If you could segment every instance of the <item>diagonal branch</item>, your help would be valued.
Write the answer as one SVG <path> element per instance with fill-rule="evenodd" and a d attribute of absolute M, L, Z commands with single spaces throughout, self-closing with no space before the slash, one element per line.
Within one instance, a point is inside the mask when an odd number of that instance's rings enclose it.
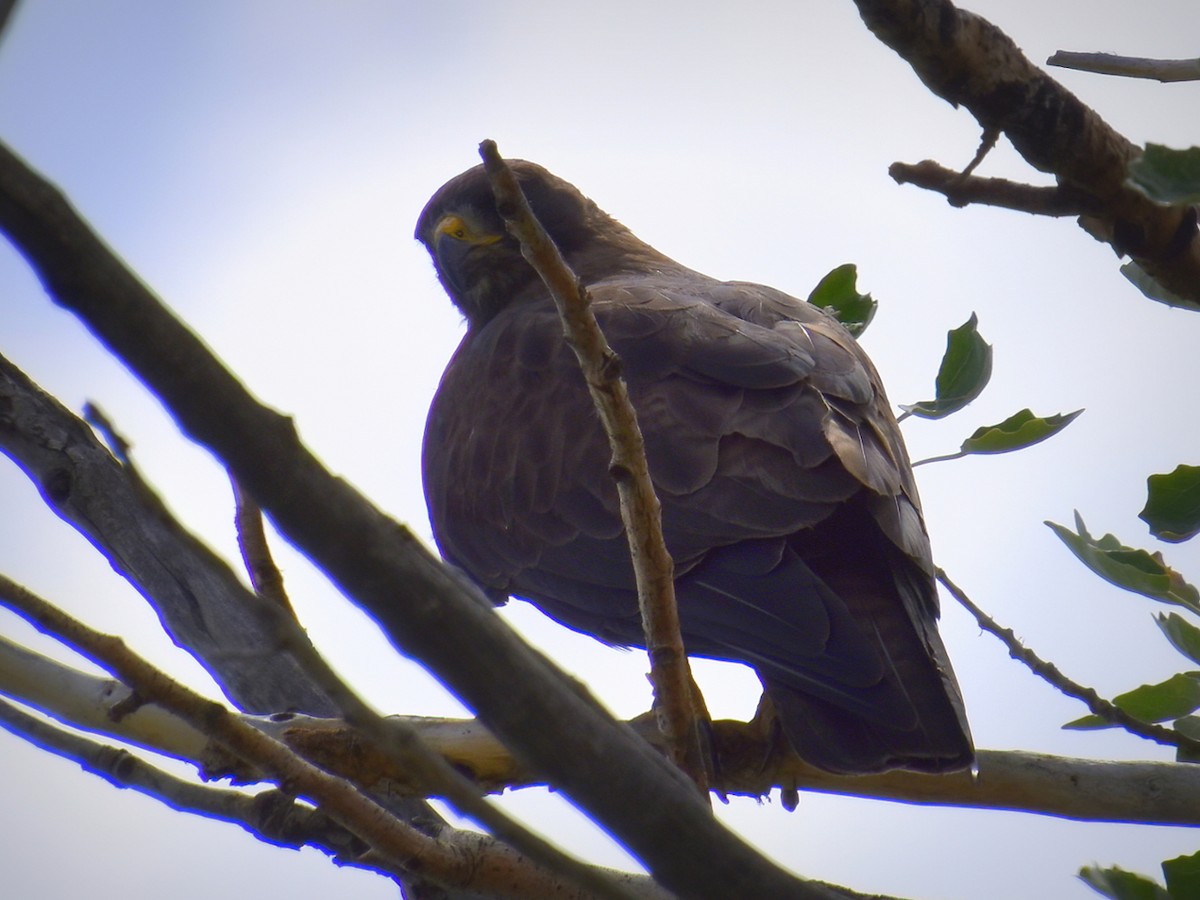
<path fill-rule="evenodd" d="M 945 572 L 939 568 L 937 578 L 958 602 L 971 612 L 981 627 L 1001 640 L 1008 649 L 1011 656 L 1023 663 L 1033 672 L 1063 693 L 1084 703 L 1093 714 L 1138 736 L 1164 745 L 1177 747 L 1191 754 L 1200 755 L 1200 742 L 1173 729 L 1141 721 L 1103 698 L 1093 689 L 1082 685 L 1065 676 L 1056 666 L 1042 659 L 1034 652 L 1021 644 L 1012 630 L 1000 626 L 971 600 L 959 586 L 949 579 Z"/>
<path fill-rule="evenodd" d="M 277 845 L 298 848 L 305 845 L 315 846 L 351 865 L 364 856 L 369 847 L 318 809 L 302 805 L 278 790 L 272 790 L 253 795 L 236 790 L 207 787 L 172 775 L 144 761 L 128 751 L 101 744 L 50 724 L 4 701 L 0 701 L 0 726 L 46 750 L 74 762 L 119 788 L 130 788 L 159 800 L 176 810 L 238 824 L 255 835 Z M 386 870 L 381 860 L 369 865 L 374 870 Z"/>
<path fill-rule="evenodd" d="M 257 768 L 233 757 L 188 723 L 154 703 L 134 702 L 135 694 L 122 682 L 83 673 L 0 638 L 0 692 L 62 723 L 196 765 L 210 778 L 231 776 L 243 783 L 262 781 L 265 776 Z M 266 841 L 294 846 L 308 842 L 342 859 L 351 844 L 358 844 L 356 858 L 369 848 L 319 810 L 294 805 L 273 790 L 278 799 L 263 807 L 266 795 L 251 798 L 233 791 L 212 791 L 166 774 L 129 753 L 75 735 L 0 701 L 0 725 L 47 750 L 71 759 L 114 784 L 145 792 L 180 810 L 236 822 Z M 309 761 L 368 790 L 377 787 L 387 796 L 422 795 L 419 776 L 398 755 L 381 752 L 345 721 L 278 715 L 267 717 L 240 716 L 242 722 L 287 745 Z M 530 865 L 530 859 L 489 835 L 443 827 L 435 839 L 463 858 L 463 870 L 476 873 L 465 886 L 476 896 L 496 882 L 524 885 L 523 890 L 540 891 L 559 897 L 598 897 L 618 895 L 666 900 L 667 895 L 648 878 L 591 866 L 587 882 L 604 883 L 600 891 L 578 889 L 567 879 Z M 373 854 L 349 861 L 412 882 L 413 873 Z M 337 735 L 337 748 L 330 748 L 329 735 Z M 416 723 L 404 722 L 406 728 L 417 732 Z"/>
<path fill-rule="evenodd" d="M 278 646 L 277 620 L 219 557 L 176 522 L 146 484 L 119 463 L 82 421 L 37 387 L 8 360 L 0 354 L 0 452 L 10 457 L 36 483 L 47 505 L 88 539 L 154 608 L 171 638 L 194 655 L 238 707 L 259 714 L 291 709 L 318 715 L 334 714 L 334 707 L 288 654 L 269 652 Z"/>
<path fill-rule="evenodd" d="M 235 503 L 235 526 L 238 544 L 246 571 L 254 590 L 261 596 L 285 610 L 294 618 L 295 614 L 284 586 L 282 573 L 274 562 L 266 536 L 262 512 L 256 502 L 240 488 L 235 478 L 230 477 Z"/>
<path fill-rule="evenodd" d="M 523 761 L 604 823 L 668 889 L 690 896 L 824 897 L 829 889 L 791 877 L 716 822 L 690 782 L 505 626 L 478 591 L 431 556 L 409 532 L 382 514 L 347 483 L 332 476 L 300 442 L 291 421 L 257 402 L 208 349 L 109 251 L 56 190 L 0 144 L 0 224 L 34 268 L 55 301 L 73 312 L 159 396 L 187 434 L 220 457 L 272 518 L 278 529 L 328 574 L 335 584 L 374 617 L 397 647 L 420 659 L 439 675 Z"/>
<path fill-rule="evenodd" d="M 650 476 L 642 433 L 620 369 L 620 360 L 607 341 L 591 309 L 588 294 L 534 214 L 511 170 L 501 157 L 494 141 L 486 140 L 479 147 L 494 192 L 497 209 L 512 234 L 520 241 L 523 255 L 536 270 L 555 300 L 567 339 L 578 360 L 612 451 L 611 471 L 618 487 L 621 515 L 630 547 L 657 710 L 671 756 L 707 797 L 710 778 L 706 769 L 692 693 L 693 678 L 681 635 L 674 589 L 674 565 L 666 546 L 661 523 L 661 507 Z"/>
<path fill-rule="evenodd" d="M 372 847 L 374 851 L 404 870 L 422 872 L 447 885 L 460 886 L 471 876 L 462 866 L 460 860 L 434 839 L 400 821 L 352 785 L 299 758 L 289 748 L 247 724 L 220 705 L 175 682 L 132 652 L 120 639 L 97 632 L 8 579 L 0 575 L 0 602 L 44 631 L 57 637 L 131 686 L 139 699 L 159 705 L 210 737 L 233 754 L 319 806 L 333 818 Z"/>
<path fill-rule="evenodd" d="M 954 6 L 949 0 L 854 0 L 869 30 L 910 64 L 929 90 L 956 106 L 966 106 L 986 131 L 1002 131 L 1032 167 L 1055 175 L 1062 187 L 1088 195 L 1097 208 L 1081 218 L 1079 224 L 1095 237 L 1110 244 L 1119 255 L 1128 255 L 1158 282 L 1180 297 L 1200 302 L 1200 233 L 1190 207 L 1158 205 L 1126 183 L 1128 164 L 1142 152 L 1024 55 L 1010 38 L 987 20 Z"/>

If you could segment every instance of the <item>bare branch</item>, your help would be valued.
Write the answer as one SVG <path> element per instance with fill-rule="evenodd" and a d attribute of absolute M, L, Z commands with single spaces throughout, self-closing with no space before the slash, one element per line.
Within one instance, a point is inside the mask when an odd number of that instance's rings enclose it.
<path fill-rule="evenodd" d="M 272 789 L 251 795 L 239 791 L 202 786 L 168 774 L 124 750 L 103 745 L 52 726 L 0 700 L 0 725 L 46 750 L 73 761 L 117 787 L 134 789 L 180 811 L 238 824 L 258 838 L 276 845 L 297 848 L 311 845 L 335 858 L 341 864 L 365 868 L 406 882 L 412 879 L 409 871 L 371 852 L 366 844 L 319 808 L 304 805 L 281 791 Z M 470 831 L 446 830 L 437 839 L 460 860 L 464 870 L 478 873 L 466 886 L 473 896 L 503 896 L 548 897 L 565 900 L 590 900 L 595 896 L 530 868 L 526 859 L 489 836 Z M 640 900 L 670 900 L 670 896 L 646 876 L 596 868 L 603 877 L 621 886 L 623 896 Z"/>
<path fill-rule="evenodd" d="M 17 0 L 0 0 L 0 39 L 2 39 L 11 20 L 12 15 L 17 6 Z"/>
<path fill-rule="evenodd" d="M 586 290 L 534 215 L 511 169 L 504 163 L 494 141 L 486 140 L 479 146 L 496 200 L 497 209 L 509 230 L 520 242 L 523 255 L 537 271 L 553 297 L 563 323 L 567 341 L 575 352 L 612 452 L 611 471 L 618 487 L 621 515 L 630 547 L 657 710 L 671 756 L 707 796 L 709 780 L 692 694 L 694 684 L 681 634 L 674 590 L 674 567 L 663 536 L 660 505 L 650 476 L 642 433 L 620 369 L 620 361 L 596 322 Z"/>
<path fill-rule="evenodd" d="M 1123 56 L 1109 53 L 1058 51 L 1047 59 L 1047 65 L 1100 74 L 1156 80 L 1164 83 L 1200 80 L 1200 58 L 1190 59 L 1158 59 Z"/>
<path fill-rule="evenodd" d="M 258 594 L 286 611 L 295 619 L 295 614 L 284 587 L 282 574 L 274 562 L 266 536 L 261 509 L 254 500 L 241 489 L 232 474 L 230 478 L 235 502 L 235 526 L 239 549 L 252 585 Z"/>
<path fill-rule="evenodd" d="M 954 6 L 949 0 L 854 0 L 866 24 L 875 35 L 904 58 L 931 91 L 956 106 L 966 106 L 986 131 L 1002 131 L 1033 168 L 1054 174 L 1063 187 L 1090 196 L 1098 207 L 1081 218 L 1079 224 L 1095 237 L 1110 244 L 1119 255 L 1128 255 L 1160 284 L 1181 297 L 1200 303 L 1200 233 L 1189 207 L 1156 204 L 1127 183 L 1127 167 L 1142 151 L 1026 58 L 1011 39 L 987 20 Z"/>
<path fill-rule="evenodd" d="M 174 641 L 191 652 L 239 707 L 259 714 L 291 709 L 322 715 L 335 715 L 335 709 L 287 654 L 272 652 L 279 644 L 276 619 L 262 612 L 264 606 L 219 557 L 176 523 L 161 502 L 130 466 L 121 466 L 79 419 L 35 386 L 5 358 L 0 356 L 0 397 L 5 413 L 0 429 L 0 451 L 12 458 L 39 488 L 48 506 L 83 534 L 154 607 Z"/>
<path fill-rule="evenodd" d="M 206 736 L 158 706 L 141 704 L 130 710 L 132 693 L 128 686 L 114 679 L 96 677 L 52 660 L 0 637 L 0 693 L 18 700 L 68 725 L 111 737 L 181 760 L 197 762 L 205 757 L 209 741 Z"/>
<path fill-rule="evenodd" d="M 1041 187 L 1014 182 L 1006 179 L 964 175 L 930 160 L 915 164 L 893 163 L 888 170 L 890 176 L 899 184 L 911 184 L 943 194 L 951 206 L 962 207 L 973 203 L 996 206 L 1029 213 L 1050 216 L 1076 216 L 1100 208 L 1092 196 L 1061 186 Z"/>
<path fill-rule="evenodd" d="M 911 803 L 1012 810 L 1084 821 L 1200 826 L 1200 766 L 1172 762 L 1109 762 L 1016 751 L 978 751 L 978 776 L 967 772 L 937 775 L 900 771 L 864 776 L 839 776 L 810 767 L 792 753 L 782 754 L 754 724 L 719 719 L 713 723 L 716 758 L 721 778 L 718 787 L 730 794 L 763 798 L 776 789 L 798 789 Z M 425 742 L 490 791 L 540 784 L 482 725 L 473 720 L 407 718 Z M 264 727 L 324 766 L 340 772 L 347 765 L 361 767 L 355 776 L 369 783 L 382 779 L 393 790 L 408 791 L 405 772 L 392 768 L 390 762 L 353 753 L 353 734 L 340 722 L 299 717 L 281 722 L 263 723 Z M 652 718 L 645 715 L 628 723 L 648 740 L 662 742 Z"/>
<path fill-rule="evenodd" d="M 1032 671 L 1063 693 L 1083 702 L 1092 713 L 1136 735 L 1158 743 L 1183 749 L 1194 755 L 1200 755 L 1200 742 L 1172 729 L 1139 720 L 1098 695 L 1094 689 L 1081 685 L 1063 675 L 1057 667 L 1046 661 L 1020 643 L 1011 629 L 1003 628 L 971 601 L 959 587 L 949 579 L 944 570 L 938 569 L 937 577 L 956 600 L 974 615 L 980 627 L 999 638 L 1007 647 L 1011 656 L 1022 662 Z"/>
<path fill-rule="evenodd" d="M 322 807 L 330 815 L 371 846 L 378 853 L 406 869 L 419 871 L 449 885 L 462 885 L 471 875 L 462 871 L 460 862 L 434 840 L 400 821 L 353 786 L 299 758 L 290 749 L 239 720 L 224 707 L 177 683 L 129 650 L 120 639 L 97 632 L 8 579 L 0 575 L 0 602 L 38 627 L 65 642 L 130 685 L 140 699 L 160 705 L 221 744 L 231 752 Z"/>
<path fill-rule="evenodd" d="M 840 777 L 814 769 L 791 754 L 779 754 L 759 730 L 745 723 L 722 720 L 714 722 L 714 745 L 722 778 L 718 786 L 730 794 L 763 797 L 776 788 L 791 788 L 905 802 L 1013 810 L 1079 820 L 1200 826 L 1200 766 L 1167 762 L 1106 762 L 1011 751 L 979 751 L 977 778 L 965 773 L 939 777 L 898 771 L 874 776 Z M 22 649 L 0 643 L 0 692 L 34 706 L 61 721 L 179 758 L 229 772 L 228 756 L 214 762 L 205 737 L 153 704 L 144 704 L 129 715 L 114 720 L 107 713 L 130 692 L 118 682 L 81 673 Z M 341 720 L 299 716 L 241 717 L 245 722 L 287 744 L 309 760 L 362 786 L 385 790 L 390 794 L 417 795 L 423 787 L 395 756 L 362 739 L 362 732 Z M 485 790 L 498 791 L 541 783 L 478 721 L 403 717 L 406 726 L 419 734 L 423 742 Z M 628 723 L 648 740 L 662 742 L 656 726 L 647 716 Z M 256 781 L 261 775 L 242 766 L 237 777 Z M 460 831 L 441 835 L 442 841 L 466 840 Z"/>
<path fill-rule="evenodd" d="M 368 846 L 317 809 L 300 804 L 276 789 L 253 795 L 234 790 L 206 787 L 169 774 L 125 750 L 104 745 L 54 726 L 6 702 L 0 701 L 0 725 L 43 749 L 75 762 L 88 772 L 98 775 L 116 787 L 133 789 L 159 800 L 177 811 L 195 813 L 211 818 L 238 824 L 270 843 L 297 848 L 306 845 L 316 846 L 352 865 L 367 852 Z"/>

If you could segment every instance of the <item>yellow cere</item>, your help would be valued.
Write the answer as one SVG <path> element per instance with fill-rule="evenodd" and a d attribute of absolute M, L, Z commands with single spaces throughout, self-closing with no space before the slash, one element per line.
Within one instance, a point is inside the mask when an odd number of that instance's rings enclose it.
<path fill-rule="evenodd" d="M 481 234 L 476 231 L 460 216 L 453 214 L 447 214 L 437 223 L 436 234 L 444 234 L 456 240 L 474 244 L 487 244 L 492 243 L 500 239 L 502 235 Z"/>

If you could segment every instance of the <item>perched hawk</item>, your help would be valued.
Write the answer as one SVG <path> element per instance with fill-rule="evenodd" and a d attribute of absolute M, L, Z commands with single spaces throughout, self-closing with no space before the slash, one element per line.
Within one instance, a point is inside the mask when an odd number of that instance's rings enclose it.
<path fill-rule="evenodd" d="M 826 313 L 779 291 L 751 283 L 718 281 L 682 266 L 643 242 L 564 180 L 527 161 L 512 166 L 534 211 L 590 294 L 595 315 L 618 355 L 637 411 L 673 560 L 682 636 L 691 655 L 743 662 L 756 670 L 794 749 L 808 762 L 833 772 L 862 773 L 895 768 L 941 771 L 966 768 L 974 758 L 961 697 L 936 626 L 938 608 L 930 552 L 909 461 L 876 371 L 853 337 Z M 416 236 L 429 249 L 444 288 L 467 319 L 468 330 L 443 376 L 427 420 L 423 456 L 424 485 L 436 540 L 446 559 L 466 572 L 495 599 L 524 598 L 564 625 L 618 646 L 642 645 L 643 635 L 630 559 L 608 463 L 610 451 L 552 298 L 499 217 L 481 165 L 451 180 L 434 195 L 420 216 Z"/>

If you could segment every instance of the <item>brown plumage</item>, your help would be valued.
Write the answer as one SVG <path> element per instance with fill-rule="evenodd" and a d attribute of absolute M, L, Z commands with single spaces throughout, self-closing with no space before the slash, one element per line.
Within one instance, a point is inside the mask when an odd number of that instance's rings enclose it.
<path fill-rule="evenodd" d="M 589 291 L 596 317 L 619 356 L 644 433 L 651 473 L 662 504 L 664 533 L 676 566 L 676 586 L 684 643 L 692 655 L 744 662 L 756 669 L 794 749 L 810 763 L 836 772 L 869 772 L 899 767 L 938 772 L 966 767 L 974 758 L 961 698 L 936 626 L 938 607 L 929 548 L 906 450 L 876 372 L 856 341 L 826 313 L 778 291 L 755 284 L 717 281 L 680 265 L 643 242 L 567 183 L 531 163 L 512 164 L 534 211 Z M 497 600 L 523 597 L 560 622 L 614 645 L 641 645 L 642 629 L 606 442 L 572 352 L 565 344 L 553 299 L 503 227 L 481 166 L 441 187 L 421 214 L 416 234 L 432 254 L 440 279 L 469 326 L 444 375 L 427 422 L 423 465 L 426 495 L 436 539 L 446 559 L 465 571 Z"/>

